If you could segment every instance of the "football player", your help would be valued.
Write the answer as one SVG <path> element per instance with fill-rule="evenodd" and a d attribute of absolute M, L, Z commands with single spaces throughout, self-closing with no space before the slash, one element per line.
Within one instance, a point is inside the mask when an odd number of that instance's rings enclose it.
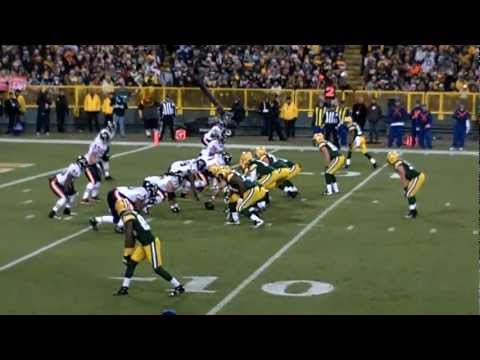
<path fill-rule="evenodd" d="M 224 121 L 220 120 L 214 125 L 210 128 L 208 132 L 205 133 L 202 138 L 201 141 L 203 145 L 207 146 L 211 141 L 216 140 L 222 143 L 224 143 L 226 138 L 232 135 L 232 134 L 231 130 L 227 129 L 225 125 Z"/>
<path fill-rule="evenodd" d="M 85 156 L 88 162 L 85 172 L 88 182 L 85 189 L 81 203 L 84 204 L 89 204 L 92 200 L 99 201 L 98 195 L 102 178 L 101 173 L 102 171 L 99 163 L 107 150 L 110 138 L 110 133 L 108 130 L 102 129 L 98 135 L 91 144 L 87 153 Z"/>
<path fill-rule="evenodd" d="M 409 210 L 405 217 L 411 219 L 416 218 L 418 214 L 416 207 L 416 198 L 415 196 L 423 185 L 425 178 L 425 174 L 416 170 L 410 163 L 400 158 L 399 154 L 395 151 L 392 151 L 387 154 L 387 161 L 390 166 L 392 166 L 395 171 L 400 177 L 400 181 L 404 191 L 404 195 L 407 199 L 409 206 Z"/>
<path fill-rule="evenodd" d="M 345 156 L 340 154 L 338 148 L 334 144 L 329 141 L 327 141 L 322 133 L 316 133 L 313 137 L 313 141 L 318 147 L 325 160 L 326 164 L 325 171 L 326 189 L 323 194 L 329 196 L 339 192 L 338 183 L 337 185 L 335 174 L 344 166 L 345 162 Z"/>
<path fill-rule="evenodd" d="M 143 183 L 143 187 L 149 187 L 148 182 L 156 185 L 158 190 L 154 197 L 150 199 L 147 205 L 147 211 L 153 206 L 162 203 L 166 199 L 168 199 L 170 206 L 170 210 L 174 213 L 180 213 L 180 208 L 176 200 L 176 192 L 181 186 L 182 180 L 179 175 L 165 174 L 161 176 L 150 176 L 145 178 Z"/>
<path fill-rule="evenodd" d="M 259 203 L 264 202 L 268 191 L 262 186 L 258 185 L 254 182 L 248 180 L 244 180 L 241 176 L 227 166 L 217 167 L 219 166 L 213 166 L 208 170 L 221 181 L 223 181 L 227 184 L 226 193 L 226 202 L 228 203 L 230 220 L 224 223 L 228 225 L 240 225 L 239 213 L 252 220 L 254 229 L 264 225 L 264 220 L 259 217 L 259 209 L 256 205 Z"/>
<path fill-rule="evenodd" d="M 242 174 L 249 180 L 253 182 L 257 181 L 262 186 L 267 190 L 271 190 L 277 187 L 287 179 L 289 172 L 288 168 L 275 168 L 262 161 L 253 158 L 253 154 L 250 152 L 242 152 L 240 159 L 240 169 L 242 170 Z"/>
<path fill-rule="evenodd" d="M 198 196 L 198 189 L 202 189 L 207 186 L 208 182 L 207 178 L 202 173 L 206 168 L 206 164 L 204 160 L 200 158 L 195 159 L 191 159 L 187 160 L 177 161 L 171 164 L 167 171 L 167 174 L 172 174 L 180 176 L 182 180 L 182 189 L 181 197 L 185 197 L 187 193 L 191 191 L 195 199 L 198 201 L 200 200 Z"/>
<path fill-rule="evenodd" d="M 108 121 L 105 130 L 109 132 L 110 135 L 106 151 L 105 152 L 101 159 L 100 163 L 99 163 L 102 169 L 105 176 L 105 180 L 109 181 L 113 179 L 110 174 L 110 145 L 115 135 L 116 130 L 114 122 Z"/>
<path fill-rule="evenodd" d="M 71 207 L 73 206 L 77 193 L 74 188 L 74 179 L 79 178 L 83 170 L 87 165 L 87 159 L 83 156 L 78 156 L 75 162 L 70 164 L 66 169 L 52 177 L 49 178 L 49 187 L 58 198 L 57 202 L 48 214 L 49 218 L 53 218 L 54 217 L 58 219 L 57 213 L 65 206 L 63 213 L 65 215 L 71 215 Z"/>
<path fill-rule="evenodd" d="M 145 209 L 149 199 L 156 194 L 156 189 L 152 188 L 147 189 L 143 187 L 120 186 L 113 189 L 107 194 L 107 202 L 111 215 L 92 217 L 89 220 L 90 224 L 94 230 L 98 230 L 98 225 L 105 223 L 113 224 L 115 232 L 122 233 L 124 229 L 119 213 L 116 211 L 115 206 L 117 200 L 126 199 L 132 209 Z"/>
<path fill-rule="evenodd" d="M 368 150 L 365 137 L 361 128 L 355 121 L 354 123 L 350 116 L 346 116 L 343 123 L 347 126 L 349 143 L 345 168 L 348 168 L 351 164 L 352 149 L 360 149 L 361 153 L 369 160 L 372 165 L 374 169 L 378 167 L 375 159 L 368 153 Z"/>
<path fill-rule="evenodd" d="M 302 171 L 302 167 L 300 163 L 295 163 L 289 160 L 281 158 L 278 158 L 272 154 L 268 154 L 264 146 L 260 146 L 255 149 L 256 158 L 263 162 L 268 164 L 276 169 L 283 168 L 288 168 L 289 173 L 285 181 L 284 181 L 277 186 L 289 196 L 293 198 L 298 195 L 298 190 L 295 186 L 290 180 L 298 175 Z"/>
<path fill-rule="evenodd" d="M 184 286 L 162 266 L 161 245 L 159 238 L 154 236 L 149 225 L 141 215 L 137 212 L 137 208 L 132 209 L 129 202 L 125 199 L 118 199 L 115 203 L 115 211 L 122 219 L 125 229 L 124 256 L 123 260 L 126 266 L 123 282 L 121 288 L 113 295 L 127 295 L 136 266 L 145 259 L 152 265 L 154 272 L 167 281 L 171 283 L 172 288 L 168 295 L 173 296 L 177 296 L 185 292 Z"/>

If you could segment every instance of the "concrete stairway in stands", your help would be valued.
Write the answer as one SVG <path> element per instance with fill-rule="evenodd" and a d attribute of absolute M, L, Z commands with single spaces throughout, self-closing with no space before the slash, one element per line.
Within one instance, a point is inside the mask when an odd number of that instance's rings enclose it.
<path fill-rule="evenodd" d="M 348 81 L 353 90 L 363 89 L 363 80 L 361 72 L 362 57 L 361 52 L 361 45 L 345 45 L 344 58 L 347 65 Z"/>

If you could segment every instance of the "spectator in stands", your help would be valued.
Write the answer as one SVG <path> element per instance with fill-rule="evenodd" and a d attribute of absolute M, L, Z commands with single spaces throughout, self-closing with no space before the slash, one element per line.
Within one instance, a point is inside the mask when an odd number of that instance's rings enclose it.
<path fill-rule="evenodd" d="M 37 98 L 37 102 L 36 103 L 38 107 L 37 110 L 36 136 L 40 136 L 42 131 L 47 136 L 49 136 L 50 126 L 50 119 L 51 101 L 48 95 L 48 92 L 46 88 L 42 88 Z"/>
<path fill-rule="evenodd" d="M 369 142 L 377 144 L 379 143 L 378 126 L 379 120 L 383 117 L 382 110 L 380 106 L 377 102 L 375 97 L 372 97 L 371 101 L 367 109 L 366 117 L 366 121 L 368 121 L 369 127 Z"/>
<path fill-rule="evenodd" d="M 470 115 L 463 104 L 460 104 L 458 108 L 454 113 L 453 118 L 455 121 L 453 139 L 452 145 L 449 150 L 458 150 L 463 151 L 465 139 L 466 135 L 470 132 Z"/>
<path fill-rule="evenodd" d="M 61 88 L 55 100 L 55 107 L 57 123 L 57 129 L 59 133 L 64 133 L 65 131 L 65 125 L 64 127 L 66 117 L 69 113 L 69 107 L 67 98 L 64 92 Z"/>
<path fill-rule="evenodd" d="M 405 122 L 408 117 L 408 115 L 405 109 L 401 104 L 400 100 L 396 99 L 394 104 L 389 111 L 388 118 L 389 127 L 388 146 L 390 148 L 395 141 L 397 148 L 402 146 L 404 131 Z"/>
<path fill-rule="evenodd" d="M 274 95 L 273 99 L 270 102 L 269 107 L 268 126 L 267 124 L 268 132 L 268 140 L 273 142 L 273 132 L 275 131 L 281 141 L 285 141 L 287 139 L 283 135 L 282 129 L 279 118 L 280 112 L 280 107 L 279 102 L 278 95 Z"/>
<path fill-rule="evenodd" d="M 262 117 L 261 136 L 265 136 L 270 133 L 269 132 L 268 123 L 269 125 L 270 109 L 270 102 L 267 96 L 265 96 L 264 100 L 260 103 L 259 108 L 259 113 L 260 113 Z"/>
<path fill-rule="evenodd" d="M 237 128 L 241 122 L 244 121 L 245 117 L 245 110 L 239 98 L 237 97 L 231 107 L 231 110 L 233 114 L 232 119 L 235 121 Z"/>
<path fill-rule="evenodd" d="M 100 131 L 98 119 L 98 115 L 101 109 L 101 103 L 99 95 L 95 92 L 93 88 L 89 88 L 89 93 L 85 96 L 84 103 L 84 111 L 86 115 L 88 123 L 90 133 L 93 133 L 93 128 L 92 124 L 94 121 L 96 131 L 98 132 Z"/>
<path fill-rule="evenodd" d="M 111 91 L 107 92 L 107 96 L 104 99 L 102 105 L 102 111 L 104 118 L 104 128 L 108 123 L 112 123 L 113 119 L 113 101 L 114 103 L 113 94 L 113 86 Z"/>
<path fill-rule="evenodd" d="M 297 120 L 298 116 L 298 109 L 296 105 L 292 100 L 291 96 L 288 96 L 285 103 L 283 104 L 280 112 L 280 116 L 284 123 L 286 132 L 286 136 L 287 140 L 290 136 L 295 139 L 295 124 Z"/>
<path fill-rule="evenodd" d="M 364 99 L 361 95 L 357 98 L 357 102 L 353 105 L 352 112 L 352 117 L 353 121 L 357 123 L 361 128 L 363 130 L 365 125 L 367 109 L 364 103 Z"/>
<path fill-rule="evenodd" d="M 420 100 L 416 100 L 415 105 L 410 114 L 411 124 L 412 148 L 416 146 L 417 137 L 419 137 L 420 125 L 420 115 L 422 111 L 422 107 L 421 102 Z"/>
<path fill-rule="evenodd" d="M 10 134 L 13 133 L 13 129 L 16 122 L 19 117 L 19 104 L 14 92 L 9 90 L 7 98 L 5 101 L 5 112 L 8 118 L 8 127 L 6 133 L 6 134 Z"/>
<path fill-rule="evenodd" d="M 125 95 L 120 94 L 120 92 L 116 92 L 118 93 L 114 96 L 113 107 L 113 121 L 117 129 L 119 129 L 121 137 L 125 137 L 125 113 L 128 108 L 127 99 Z"/>
<path fill-rule="evenodd" d="M 138 106 L 138 111 L 139 117 L 144 124 L 145 134 L 149 138 L 154 130 L 158 130 L 159 124 L 159 116 L 158 105 L 155 101 L 151 89 L 147 89 Z"/>
<path fill-rule="evenodd" d="M 431 131 L 432 123 L 433 119 L 431 114 L 428 110 L 426 104 L 422 104 L 418 116 L 417 125 L 417 129 L 420 147 L 423 149 L 425 148 L 432 149 L 432 135 Z"/>

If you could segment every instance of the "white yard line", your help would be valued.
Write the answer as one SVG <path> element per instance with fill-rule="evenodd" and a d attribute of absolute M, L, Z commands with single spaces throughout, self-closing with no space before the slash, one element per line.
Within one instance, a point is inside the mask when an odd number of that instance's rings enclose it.
<path fill-rule="evenodd" d="M 63 170 L 65 168 L 59 168 L 61 169 L 57 169 L 46 172 L 31 176 L 19 179 L 12 181 L 6 183 L 0 184 L 0 189 L 12 186 L 30 181 L 40 178 L 55 174 Z M 145 146 L 135 149 L 123 152 L 118 153 L 111 156 L 111 158 L 116 158 L 128 155 L 134 153 L 142 151 L 147 150 L 153 147 L 153 146 L 154 145 L 150 144 L 146 146 Z M 68 165 L 67 163 L 66 166 Z"/>
<path fill-rule="evenodd" d="M 81 235 L 86 232 L 92 229 L 90 226 L 65 237 L 55 241 L 32 252 L 28 254 L 6 264 L 0 267 L 0 272 L 8 269 L 18 264 L 38 255 L 52 248 L 70 240 Z"/>
<path fill-rule="evenodd" d="M 479 156 L 479 151 L 460 151 L 438 150 L 429 150 L 427 151 L 419 149 L 374 148 L 369 148 L 369 152 L 374 153 L 386 153 L 393 150 L 396 150 L 403 154 L 423 154 L 427 153 L 432 155 L 471 156 Z M 0 139 L 0 143 L 34 143 L 43 144 L 82 144 L 87 145 L 91 143 L 91 140 L 61 140 L 21 139 L 12 139 L 7 138 L 3 139 Z M 311 146 L 281 145 L 265 145 L 268 149 L 275 150 L 313 151 L 318 151 L 318 148 Z M 205 146 L 199 142 L 161 143 L 157 147 L 175 147 L 198 148 L 202 148 Z M 113 141 L 111 144 L 121 146 L 154 146 L 150 141 Z M 259 144 L 226 144 L 226 149 L 251 149 L 257 147 Z"/>
<path fill-rule="evenodd" d="M 256 270 L 244 280 L 222 300 L 209 311 L 208 310 L 207 315 L 215 315 L 234 299 L 238 294 L 271 266 L 274 261 L 278 259 L 291 247 L 303 238 L 303 236 L 309 232 L 317 223 L 356 191 L 362 187 L 388 165 L 384 163 L 384 165 L 372 173 L 348 192 L 338 199 L 332 204 L 324 210 L 295 236 Z"/>

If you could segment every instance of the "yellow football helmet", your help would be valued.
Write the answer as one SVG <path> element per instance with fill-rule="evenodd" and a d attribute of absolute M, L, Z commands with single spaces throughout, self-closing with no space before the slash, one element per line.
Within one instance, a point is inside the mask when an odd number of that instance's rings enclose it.
<path fill-rule="evenodd" d="M 242 169 L 247 167 L 249 162 L 253 159 L 253 154 L 250 152 L 242 152 L 241 156 L 240 157 L 240 166 Z"/>
<path fill-rule="evenodd" d="M 256 157 L 260 159 L 261 158 L 265 155 L 267 154 L 266 148 L 263 146 L 258 146 L 260 147 L 256 147 L 255 152 Z"/>
<path fill-rule="evenodd" d="M 346 116 L 344 119 L 344 123 L 348 125 L 353 123 L 353 120 L 351 116 Z"/>
<path fill-rule="evenodd" d="M 319 144 L 325 140 L 325 138 L 323 134 L 321 133 L 315 133 L 313 137 L 313 141 L 317 144 Z"/>
<path fill-rule="evenodd" d="M 227 179 L 227 177 L 232 171 L 230 167 L 228 166 L 221 166 L 217 172 L 216 178 L 217 177 L 220 179 Z"/>
<path fill-rule="evenodd" d="M 213 166 L 208 167 L 208 170 L 212 175 L 217 176 L 219 169 L 220 171 L 220 166 L 216 165 L 211 165 Z"/>
<path fill-rule="evenodd" d="M 395 164 L 399 159 L 400 161 L 400 155 L 395 151 L 391 151 L 387 153 L 387 163 L 391 165 Z"/>
<path fill-rule="evenodd" d="M 118 199 L 115 203 L 115 211 L 121 216 L 125 214 L 127 212 L 131 212 L 129 211 L 133 210 L 132 206 L 128 200 L 123 198 L 122 199 Z"/>

